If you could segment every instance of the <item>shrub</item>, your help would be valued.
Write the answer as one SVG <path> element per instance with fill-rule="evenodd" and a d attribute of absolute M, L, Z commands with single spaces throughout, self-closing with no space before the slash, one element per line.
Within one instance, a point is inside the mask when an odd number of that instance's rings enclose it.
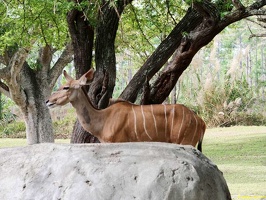
<path fill-rule="evenodd" d="M 197 93 L 192 99 L 186 99 L 185 102 L 186 105 L 191 108 L 204 119 L 208 127 L 224 126 L 243 125 L 265 125 L 266 117 L 265 113 L 261 112 L 264 110 L 264 106 L 266 102 L 260 99 L 256 99 L 254 94 L 254 90 L 249 86 L 245 78 L 239 79 L 233 79 L 229 76 L 226 76 L 224 82 L 221 82 L 212 78 L 213 77 L 206 79 L 205 83 Z"/>
<path fill-rule="evenodd" d="M 26 130 L 25 123 L 23 122 L 13 122 L 8 124 L 7 123 L 4 127 L 3 125 L 0 130 L 1 130 L 1 136 L 4 137 L 21 138 L 25 138 L 26 136 L 25 132 Z"/>
<path fill-rule="evenodd" d="M 233 88 L 232 91 L 228 91 L 224 94 L 222 94 L 217 91 L 213 91 L 212 95 L 205 94 L 204 102 L 198 110 L 202 110 L 202 114 L 209 127 L 217 126 L 226 127 L 236 125 L 266 125 L 266 117 L 261 111 L 263 110 L 262 105 L 265 105 L 265 102 L 258 102 L 253 98 L 244 90 L 240 93 L 239 89 Z M 228 96 L 225 94 L 234 94 Z M 222 103 L 223 99 L 225 101 Z M 257 107 L 257 109 L 254 108 Z"/>
<path fill-rule="evenodd" d="M 67 116 L 62 119 L 54 121 L 53 123 L 53 127 L 55 138 L 65 139 L 70 137 L 70 135 L 72 132 L 73 128 L 76 118 L 75 116 Z"/>

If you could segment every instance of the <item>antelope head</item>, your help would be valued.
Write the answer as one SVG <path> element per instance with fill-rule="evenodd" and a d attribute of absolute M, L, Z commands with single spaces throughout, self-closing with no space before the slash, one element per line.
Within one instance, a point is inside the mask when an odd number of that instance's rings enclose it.
<path fill-rule="evenodd" d="M 88 72 L 83 75 L 80 79 L 76 80 L 74 79 L 69 75 L 67 73 L 64 69 L 63 74 L 67 81 L 67 83 L 62 86 L 55 92 L 50 96 L 46 102 L 46 105 L 49 107 L 61 106 L 73 101 L 75 101 L 78 97 L 78 91 L 82 86 L 89 85 L 93 79 L 94 74 L 94 70 L 92 69 L 91 68 Z"/>

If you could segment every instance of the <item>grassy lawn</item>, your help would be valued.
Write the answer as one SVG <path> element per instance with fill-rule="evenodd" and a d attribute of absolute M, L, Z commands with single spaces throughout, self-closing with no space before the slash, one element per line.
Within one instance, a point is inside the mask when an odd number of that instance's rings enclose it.
<path fill-rule="evenodd" d="M 19 139 L 13 138 L 0 138 L 0 148 L 9 147 L 13 147 L 26 146 L 27 144 L 26 139 L 22 139 L 18 138 Z M 70 140 L 68 139 L 57 139 L 56 138 L 55 143 L 70 143 Z"/>
<path fill-rule="evenodd" d="M 228 128 L 222 128 L 208 129 L 205 135 L 203 146 L 203 153 L 214 162 L 223 173 L 228 185 L 233 198 L 234 199 L 250 199 L 248 200 L 257 199 L 266 199 L 266 127 L 232 127 Z"/>
<path fill-rule="evenodd" d="M 259 200 L 266 199 L 266 127 L 248 127 L 238 126 L 240 127 L 220 128 L 208 129 L 206 132 L 203 143 L 203 153 L 214 162 L 223 173 L 229 187 L 231 193 L 234 200 Z M 26 144 L 26 139 L 0 139 L 0 147 L 25 146 Z M 56 143 L 69 143 L 69 140 L 56 140 Z"/>

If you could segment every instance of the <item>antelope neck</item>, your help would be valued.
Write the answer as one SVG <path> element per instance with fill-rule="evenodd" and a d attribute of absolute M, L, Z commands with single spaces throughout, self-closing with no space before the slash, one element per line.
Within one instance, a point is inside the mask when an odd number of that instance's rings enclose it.
<path fill-rule="evenodd" d="M 95 107 L 94 107 L 89 98 L 86 90 L 84 86 L 82 86 L 81 89 L 83 93 L 84 97 L 85 95 L 86 101 L 87 102 L 89 102 L 90 106 L 95 110 L 100 110 L 98 109 Z"/>
<path fill-rule="evenodd" d="M 79 121 L 84 129 L 97 137 L 99 134 L 100 129 L 101 131 L 101 127 L 99 126 L 100 110 L 99 110 L 94 107 L 89 99 L 89 98 L 85 89 L 85 88 L 82 87 L 82 88 L 78 90 L 78 95 L 76 100 L 71 102 L 72 106 L 76 109 L 76 111 Z"/>

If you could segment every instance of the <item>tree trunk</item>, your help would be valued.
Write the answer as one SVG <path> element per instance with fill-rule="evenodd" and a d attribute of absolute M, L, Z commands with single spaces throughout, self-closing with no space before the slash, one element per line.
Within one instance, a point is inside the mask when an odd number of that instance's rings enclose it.
<path fill-rule="evenodd" d="M 153 83 L 149 96 L 145 95 L 146 99 L 141 101 L 147 104 L 153 104 L 162 103 L 169 95 L 182 73 L 189 65 L 192 59 L 199 49 L 206 45 L 219 33 L 227 26 L 248 16 L 252 15 L 252 12 L 247 12 L 247 11 L 258 8 L 264 5 L 264 2 L 255 3 L 245 10 L 242 6 L 239 7 L 225 17 L 221 18 L 220 13 L 229 11 L 233 8 L 221 8 L 212 2 L 205 0 L 193 2 L 193 8 L 189 8 L 186 14 L 167 37 L 156 49 L 140 69 L 134 76 L 120 96 L 120 98 L 133 102 L 135 101 L 146 79 L 150 80 L 162 67 L 174 52 L 177 51 L 170 65 L 160 73 L 157 79 Z M 221 9 L 227 9 L 225 10 L 219 10 Z"/>
<path fill-rule="evenodd" d="M 93 28 L 89 23 L 84 17 L 84 12 L 74 9 L 68 13 L 67 20 L 73 46 L 74 50 L 74 63 L 76 74 L 76 78 L 79 78 L 91 68 L 92 56 L 93 42 L 94 36 L 94 32 Z M 77 119 L 74 125 L 71 137 L 71 143 L 89 143 L 100 142 L 97 138 L 90 133 L 84 130 Z"/>
<path fill-rule="evenodd" d="M 108 107 L 109 100 L 112 96 L 115 84 L 116 78 L 116 68 L 115 45 L 115 40 L 118 27 L 119 21 L 120 16 L 123 11 L 124 7 L 124 1 L 118 1 L 116 7 L 110 5 L 110 2 L 104 4 L 98 14 L 98 23 L 96 29 L 95 53 L 96 73 L 93 81 L 90 87 L 89 96 L 91 97 L 93 104 L 97 107 L 101 109 Z"/>
<path fill-rule="evenodd" d="M 134 76 L 120 96 L 120 98 L 133 102 L 135 101 L 140 90 L 146 79 L 150 80 L 162 67 L 172 55 L 176 50 L 180 44 L 183 37 L 183 33 L 188 33 L 195 29 L 196 27 L 200 25 L 203 19 L 199 13 L 194 10 L 190 8 L 187 12 L 183 19 L 178 23 L 164 41 L 161 42 L 161 43 Z M 145 102 L 149 103 L 148 101 L 144 101 Z"/>
<path fill-rule="evenodd" d="M 23 112 L 24 118 L 26 125 L 26 130 L 27 142 L 30 146 L 30 144 L 43 143 L 53 143 L 54 141 L 54 137 L 52 123 L 51 117 L 48 109 L 44 102 L 46 101 L 42 98 L 42 105 L 37 102 L 41 102 L 40 98 L 39 100 L 35 100 L 29 104 L 28 105 L 25 109 L 26 109 L 26 113 L 25 111 Z"/>
<path fill-rule="evenodd" d="M 2 120 L 2 116 L 3 114 L 2 111 L 3 113 L 2 102 L 2 93 L 0 91 L 0 120 Z"/>
<path fill-rule="evenodd" d="M 74 54 L 74 65 L 76 73 L 76 78 L 78 79 L 79 78 L 91 68 L 92 58 L 93 41 L 94 37 L 94 32 L 93 28 L 89 23 L 84 17 L 84 13 L 81 11 L 74 9 L 68 13 L 67 18 L 68 26 L 70 34 L 73 47 L 75 49 Z"/>
<path fill-rule="evenodd" d="M 72 45 L 67 44 L 61 55 L 52 67 L 51 66 L 52 58 L 54 51 L 47 43 L 44 48 L 40 48 L 39 55 L 36 62 L 30 67 L 26 61 L 30 51 L 30 47 L 24 48 L 11 47 L 7 48 L 7 53 L 4 54 L 5 60 L 1 62 L 5 67 L 0 69 L 0 78 L 5 81 L 0 83 L 0 90 L 17 104 L 23 113 L 26 126 L 26 132 L 28 143 L 29 144 L 48 142 L 54 142 L 54 139 L 51 116 L 45 102 L 47 98 L 51 93 L 53 87 L 58 77 L 61 73 L 63 68 L 72 60 Z M 10 49 L 13 51 L 8 51 Z"/>
<path fill-rule="evenodd" d="M 252 10 L 261 8 L 265 3 L 261 1 L 257 2 L 246 8 L 242 6 L 239 1 L 232 1 L 236 9 L 231 12 L 232 8 L 220 7 L 220 3 L 225 6 L 224 2 L 219 0 L 216 3 L 206 0 L 200 1 L 193 1 L 191 9 L 190 7 L 186 14 L 163 42 L 162 42 L 134 76 L 120 96 L 120 98 L 133 102 L 135 102 L 139 93 L 145 84 L 146 89 L 144 88 L 145 93 L 141 102 L 147 104 L 162 103 L 169 94 L 183 72 L 188 66 L 194 56 L 200 48 L 206 45 L 221 31 L 230 24 L 243 18 L 253 15 Z M 96 107 L 100 108 L 104 108 L 108 105 L 108 100 L 112 95 L 116 76 L 115 57 L 115 38 L 120 16 L 124 8 L 131 1 L 119 0 L 114 2 L 108 1 L 102 1 L 97 20 L 95 53 L 96 73 L 89 92 L 89 96 Z M 150 87 L 148 82 L 163 66 L 176 50 L 176 53 L 173 57 L 171 62 L 160 74 Z M 220 13 L 230 13 L 222 17 Z"/>
<path fill-rule="evenodd" d="M 23 92 L 25 95 L 25 104 L 18 104 L 20 107 L 23 114 L 26 125 L 26 130 L 27 140 L 28 144 L 42 143 L 46 142 L 51 143 L 49 142 L 54 142 L 54 137 L 51 117 L 48 108 L 45 103 L 47 97 L 43 94 L 49 94 L 46 90 L 50 91 L 45 83 L 40 80 L 35 72 L 28 67 L 25 63 L 20 73 L 22 75 L 20 76 L 21 90 L 23 87 Z"/>
<path fill-rule="evenodd" d="M 72 133 L 71 137 L 71 141 L 69 142 L 74 143 L 100 143 L 97 137 L 94 136 L 88 132 L 86 132 L 80 124 L 78 120 L 77 119 L 74 125 L 73 135 Z"/>
<path fill-rule="evenodd" d="M 109 99 L 112 96 L 116 78 L 116 68 L 115 49 L 114 44 L 120 16 L 126 4 L 132 1 L 126 1 L 122 0 L 117 2 L 117 7 L 110 6 L 109 3 L 103 3 L 98 14 L 98 21 L 96 30 L 95 55 L 96 71 L 94 80 L 90 87 L 89 96 L 94 106 L 102 109 L 108 106 Z M 79 50 L 74 52 L 74 61 L 80 61 L 75 63 L 76 70 L 83 69 L 91 66 L 92 50 L 94 32 L 92 27 L 86 19 L 84 19 L 84 12 L 72 10 L 68 15 L 68 25 L 74 48 Z M 100 142 L 97 138 L 84 130 L 81 126 L 79 122 L 76 122 L 73 129 L 71 141 L 73 143 Z M 79 76 L 85 73 L 87 71 L 83 71 Z M 91 48 L 85 45 L 91 45 Z"/>

